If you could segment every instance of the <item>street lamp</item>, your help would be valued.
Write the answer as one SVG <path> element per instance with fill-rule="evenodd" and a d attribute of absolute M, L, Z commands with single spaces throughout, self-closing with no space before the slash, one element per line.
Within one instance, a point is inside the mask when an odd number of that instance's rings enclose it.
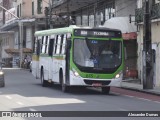
<path fill-rule="evenodd" d="M 17 16 L 9 11 L 4 7 L 1 5 L 0 6 L 0 7 L 6 11 L 10 14 L 14 16 L 14 17 L 18 19 L 19 30 L 20 34 L 19 32 L 20 36 L 20 69 L 22 67 L 22 63 L 23 51 L 23 39 L 22 41 L 23 37 L 23 24 L 18 16 Z"/>

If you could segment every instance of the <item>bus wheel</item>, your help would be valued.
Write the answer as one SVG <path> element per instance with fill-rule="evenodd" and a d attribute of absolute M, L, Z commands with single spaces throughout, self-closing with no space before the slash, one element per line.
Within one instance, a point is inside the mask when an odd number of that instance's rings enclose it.
<path fill-rule="evenodd" d="M 110 86 L 106 86 L 108 87 L 102 87 L 101 90 L 102 88 L 102 93 L 107 94 L 109 94 L 110 90 Z"/>
<path fill-rule="evenodd" d="M 47 87 L 48 85 L 48 81 L 44 80 L 44 73 L 42 69 L 41 72 L 41 83 L 43 87 Z"/>
<path fill-rule="evenodd" d="M 64 82 L 63 75 L 61 71 L 60 76 L 60 78 L 62 89 L 63 92 L 68 92 L 68 87 Z"/>

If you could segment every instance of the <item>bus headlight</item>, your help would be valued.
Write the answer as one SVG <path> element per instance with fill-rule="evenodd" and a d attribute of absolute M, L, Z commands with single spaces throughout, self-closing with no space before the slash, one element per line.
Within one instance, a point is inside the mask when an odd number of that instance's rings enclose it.
<path fill-rule="evenodd" d="M 122 71 L 120 72 L 117 74 L 116 74 L 115 78 L 117 79 L 121 77 L 122 73 Z"/>
<path fill-rule="evenodd" d="M 3 75 L 5 73 L 1 71 L 0 70 L 0 75 Z"/>
<path fill-rule="evenodd" d="M 73 73 L 76 77 L 80 75 L 79 74 L 75 69 L 72 69 Z"/>
<path fill-rule="evenodd" d="M 118 74 L 114 77 L 117 78 L 121 77 L 120 76 L 120 74 Z"/>

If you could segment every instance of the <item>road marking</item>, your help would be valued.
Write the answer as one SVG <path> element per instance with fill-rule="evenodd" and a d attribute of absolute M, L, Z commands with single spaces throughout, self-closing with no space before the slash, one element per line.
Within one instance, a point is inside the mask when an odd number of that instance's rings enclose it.
<path fill-rule="evenodd" d="M 122 95 L 128 97 L 133 98 L 135 96 L 126 95 Z"/>
<path fill-rule="evenodd" d="M 130 111 L 122 108 L 121 108 L 118 110 L 123 111 Z"/>
<path fill-rule="evenodd" d="M 122 95 L 124 96 L 132 98 L 134 98 L 147 101 L 152 101 L 154 100 L 144 99 L 146 98 L 141 98 L 134 96 L 126 95 Z"/>
<path fill-rule="evenodd" d="M 5 96 L 6 98 L 11 99 L 13 98 L 9 96 Z"/>
<path fill-rule="evenodd" d="M 119 93 L 111 92 L 113 93 L 119 95 L 117 94 L 127 97 L 134 98 L 147 101 L 152 102 L 159 103 L 160 105 L 160 102 L 159 101 L 149 100 L 151 99 L 140 98 L 135 96 L 125 95 Z M 123 110 L 123 109 L 122 108 L 122 110 Z"/>
<path fill-rule="evenodd" d="M 153 101 L 148 99 L 143 98 L 139 98 L 137 97 L 135 98 L 147 101 Z"/>
<path fill-rule="evenodd" d="M 30 111 L 38 111 L 32 108 L 29 108 Z"/>
<path fill-rule="evenodd" d="M 160 104 L 160 102 L 158 101 L 153 101 L 155 102 Z"/>
<path fill-rule="evenodd" d="M 20 105 L 24 105 L 24 104 L 20 102 L 15 102 Z"/>

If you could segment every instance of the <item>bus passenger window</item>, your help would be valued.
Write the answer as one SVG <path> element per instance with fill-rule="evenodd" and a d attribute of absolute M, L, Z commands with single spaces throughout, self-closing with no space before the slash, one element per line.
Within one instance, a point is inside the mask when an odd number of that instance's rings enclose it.
<path fill-rule="evenodd" d="M 56 35 L 55 40 L 54 46 L 55 44 L 54 50 L 54 54 L 56 54 L 57 48 L 58 36 L 59 35 Z"/>
<path fill-rule="evenodd" d="M 53 54 L 54 41 L 54 38 L 51 38 L 49 41 L 49 46 L 48 50 L 49 52 L 48 51 L 49 56 L 52 56 Z"/>
<path fill-rule="evenodd" d="M 56 46 L 57 50 L 56 48 L 56 54 L 60 54 L 60 47 L 61 39 L 61 35 L 58 35 L 57 46 L 56 44 L 57 48 Z"/>
<path fill-rule="evenodd" d="M 60 46 L 60 54 L 62 54 L 62 50 L 63 42 L 64 35 L 61 35 L 61 39 Z"/>
<path fill-rule="evenodd" d="M 45 47 L 45 53 L 48 54 L 48 50 L 49 42 L 49 38 L 50 37 L 46 36 L 46 40 Z"/>
<path fill-rule="evenodd" d="M 65 54 L 65 50 L 66 42 L 66 36 L 67 38 L 66 33 L 63 38 L 63 41 L 61 54 Z"/>
<path fill-rule="evenodd" d="M 40 53 L 44 54 L 45 52 L 45 46 L 46 40 L 46 36 L 44 36 L 42 40 L 42 52 Z"/>

